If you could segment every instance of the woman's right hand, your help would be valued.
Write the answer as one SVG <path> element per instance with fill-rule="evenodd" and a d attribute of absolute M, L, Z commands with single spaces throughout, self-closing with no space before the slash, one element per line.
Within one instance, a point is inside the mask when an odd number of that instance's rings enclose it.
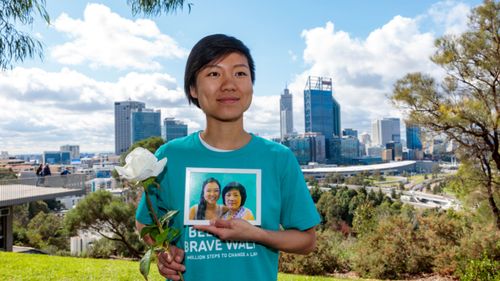
<path fill-rule="evenodd" d="M 172 245 L 170 245 L 170 253 L 162 252 L 158 254 L 158 267 L 160 274 L 168 279 L 175 280 L 180 280 L 180 275 L 179 277 L 178 272 L 184 272 L 186 267 L 182 264 L 184 257 L 184 252 L 183 250 Z"/>

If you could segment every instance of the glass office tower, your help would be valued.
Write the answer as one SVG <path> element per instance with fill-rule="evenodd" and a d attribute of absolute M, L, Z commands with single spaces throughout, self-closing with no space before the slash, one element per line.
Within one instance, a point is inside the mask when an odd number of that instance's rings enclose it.
<path fill-rule="evenodd" d="M 188 126 L 184 123 L 183 122 L 172 117 L 168 117 L 164 119 L 163 127 L 164 129 L 163 137 L 166 143 L 174 139 L 182 137 L 187 136 L 188 132 Z"/>
<path fill-rule="evenodd" d="M 156 136 L 161 137 L 161 111 L 154 111 L 151 109 L 140 109 L 131 112 L 131 142 L 132 144 L 136 142 L 147 138 Z"/>
<path fill-rule="evenodd" d="M 329 140 L 334 136 L 340 137 L 341 130 L 340 126 L 341 122 L 340 113 L 340 104 L 333 98 L 332 91 L 332 79 L 330 78 L 316 77 L 310 76 L 307 81 L 304 91 L 304 105 L 305 127 L 305 132 L 315 132 L 323 134 L 325 136 L 326 156 L 329 159 L 333 157 L 330 152 Z"/>

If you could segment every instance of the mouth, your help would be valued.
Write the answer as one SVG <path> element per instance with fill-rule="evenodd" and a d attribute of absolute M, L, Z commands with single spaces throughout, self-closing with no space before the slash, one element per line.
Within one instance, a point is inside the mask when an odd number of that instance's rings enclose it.
<path fill-rule="evenodd" d="M 217 102 L 224 104 L 233 104 L 239 101 L 241 99 L 237 97 L 222 97 L 220 98 L 216 98 Z"/>

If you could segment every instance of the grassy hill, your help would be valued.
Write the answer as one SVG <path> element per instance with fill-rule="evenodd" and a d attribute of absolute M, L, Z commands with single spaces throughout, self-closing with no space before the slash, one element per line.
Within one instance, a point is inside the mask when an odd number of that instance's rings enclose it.
<path fill-rule="evenodd" d="M 138 271 L 139 263 L 134 261 L 113 260 L 82 258 L 54 256 L 0 252 L 0 280 L 8 281 L 21 280 L 55 280 L 59 281 L 80 280 L 90 281 L 93 280 L 100 281 L 111 280 L 115 281 L 120 280 L 144 280 Z M 337 281 L 342 279 L 324 277 L 315 277 L 284 274 L 279 274 L 279 281 Z M 153 264 L 149 279 L 155 281 L 163 281 L 166 279 L 159 275 Z"/>

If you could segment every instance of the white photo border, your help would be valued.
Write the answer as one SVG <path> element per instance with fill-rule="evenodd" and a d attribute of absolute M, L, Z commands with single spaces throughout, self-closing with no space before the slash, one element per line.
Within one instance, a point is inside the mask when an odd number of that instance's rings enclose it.
<path fill-rule="evenodd" d="M 184 210 L 184 225 L 209 225 L 210 221 L 208 220 L 193 220 L 189 219 L 190 199 L 191 192 L 190 183 L 191 177 L 191 173 L 210 173 L 233 174 L 254 174 L 256 177 L 255 195 L 256 197 L 256 211 L 255 220 L 247 220 L 251 224 L 260 226 L 262 222 L 261 218 L 261 201 L 261 193 L 262 178 L 260 169 L 241 169 L 219 168 L 198 168 L 187 167 L 186 170 L 185 187 Z"/>

